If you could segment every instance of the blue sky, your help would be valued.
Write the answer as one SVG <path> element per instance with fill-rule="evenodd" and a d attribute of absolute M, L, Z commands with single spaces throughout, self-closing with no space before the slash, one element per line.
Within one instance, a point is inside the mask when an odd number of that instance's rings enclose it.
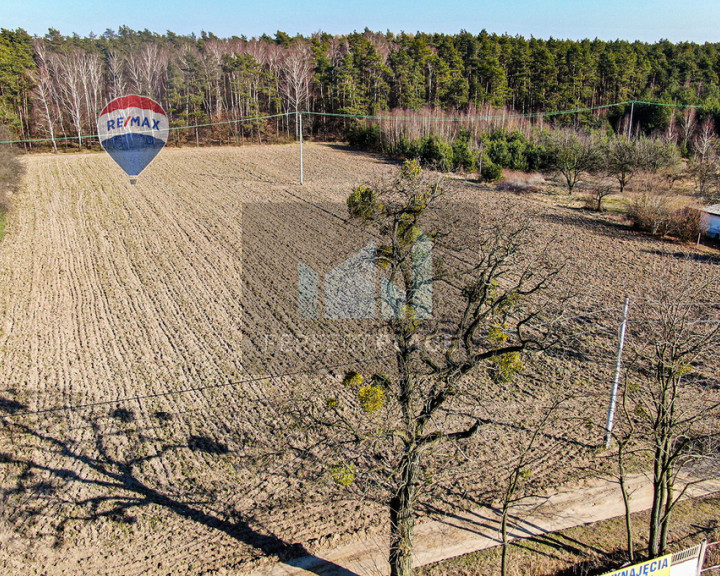
<path fill-rule="evenodd" d="M 491 32 L 574 39 L 589 38 L 656 41 L 664 37 L 672 41 L 720 42 L 720 0 L 692 0 L 682 3 L 677 0 L 604 0 L 504 0 L 471 1 L 467 0 L 405 0 L 323 1 L 292 2 L 288 0 L 255 0 L 251 1 L 209 0 L 202 2 L 187 0 L 127 1 L 86 0 L 0 0 L 0 28 L 23 28 L 32 34 L 43 35 L 51 26 L 66 34 L 100 34 L 108 28 L 116 29 L 121 25 L 161 32 L 168 30 L 181 34 L 198 33 L 202 30 L 211 31 L 219 36 L 272 34 L 279 29 L 292 35 L 299 33 L 307 35 L 319 30 L 335 34 L 362 31 L 366 26 L 375 31 L 438 32 L 455 33 L 463 29 L 476 33 L 484 28 Z"/>

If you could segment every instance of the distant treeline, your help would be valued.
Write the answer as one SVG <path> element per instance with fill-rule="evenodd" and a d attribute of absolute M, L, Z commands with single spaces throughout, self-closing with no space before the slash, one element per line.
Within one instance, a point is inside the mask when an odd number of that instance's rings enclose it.
<path fill-rule="evenodd" d="M 279 31 L 273 36 L 220 38 L 205 32 L 200 37 L 153 33 L 124 27 L 92 37 L 64 36 L 52 29 L 43 37 L 32 37 L 22 30 L 0 30 L 0 123 L 8 125 L 21 138 L 74 138 L 62 145 L 83 146 L 96 131 L 95 120 L 107 100 L 129 93 L 147 95 L 162 103 L 174 128 L 305 110 L 339 114 L 376 114 L 393 110 L 472 113 L 494 109 L 526 113 L 599 106 L 627 100 L 649 100 L 669 103 L 702 105 L 701 115 L 720 116 L 720 43 L 654 43 L 590 40 L 576 41 L 489 34 L 401 34 L 365 32 L 340 36 L 318 33 L 310 37 L 291 37 Z M 292 135 L 295 126 L 293 116 L 173 132 L 172 139 L 222 142 Z M 647 133 L 667 130 L 679 112 L 674 108 L 635 105 L 633 126 Z M 552 122 L 596 126 L 605 123 L 619 130 L 629 115 L 629 105 L 604 110 L 558 117 Z M 308 130 L 325 137 L 343 136 L 349 125 L 346 120 L 321 117 L 308 118 Z"/>

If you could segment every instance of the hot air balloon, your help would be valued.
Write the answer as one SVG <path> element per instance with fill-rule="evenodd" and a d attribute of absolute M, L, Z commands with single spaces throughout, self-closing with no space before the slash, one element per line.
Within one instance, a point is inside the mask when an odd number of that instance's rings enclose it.
<path fill-rule="evenodd" d="M 117 98 L 108 103 L 102 111 L 98 121 L 98 133 L 101 145 L 112 158 L 129 176 L 131 184 L 136 184 L 138 175 L 148 166 L 167 142 L 169 125 L 166 114 L 160 105 L 152 99 L 136 95 L 129 95 Z"/>

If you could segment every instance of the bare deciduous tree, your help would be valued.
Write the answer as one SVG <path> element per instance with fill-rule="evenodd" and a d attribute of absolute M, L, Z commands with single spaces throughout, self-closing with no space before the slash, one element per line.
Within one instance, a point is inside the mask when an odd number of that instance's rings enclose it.
<path fill-rule="evenodd" d="M 126 88 L 126 84 L 124 68 L 124 58 L 116 50 L 109 50 L 107 57 L 108 85 L 109 95 L 110 99 L 114 99 L 125 94 Z"/>
<path fill-rule="evenodd" d="M 85 104 L 86 116 L 88 120 L 90 130 L 92 131 L 92 124 L 97 117 L 100 111 L 101 101 L 100 102 L 102 87 L 102 66 L 100 58 L 97 54 L 87 53 L 80 58 L 82 72 L 81 76 L 83 88 Z"/>
<path fill-rule="evenodd" d="M 713 198 L 720 186 L 720 159 L 718 155 L 718 140 L 715 134 L 715 129 L 713 119 L 707 119 L 701 126 L 699 131 L 692 142 L 694 157 L 690 163 L 689 168 L 694 180 L 697 193 L 702 197 Z"/>
<path fill-rule="evenodd" d="M 138 94 L 160 99 L 164 97 L 166 86 L 166 70 L 168 62 L 167 52 L 154 43 L 147 43 L 138 51 L 131 52 L 125 57 L 124 62 L 132 89 Z M 123 85 L 118 73 L 118 87 Z"/>
<path fill-rule="evenodd" d="M 46 49 L 44 40 L 37 38 L 34 42 L 34 47 L 36 56 L 37 68 L 36 81 L 34 91 L 34 95 L 39 103 L 40 124 L 47 129 L 51 140 L 54 152 L 57 152 L 57 144 L 55 138 L 55 127 L 57 123 L 61 122 L 55 83 L 53 81 L 54 72 L 51 67 L 51 63 Z"/>
<path fill-rule="evenodd" d="M 507 218 L 468 227 L 479 243 L 468 247 L 467 236 L 455 246 L 452 239 L 453 219 L 441 211 L 445 195 L 441 182 L 424 179 L 417 162 L 409 161 L 393 181 L 371 188 L 359 186 L 347 200 L 350 217 L 370 227 L 379 239 L 375 263 L 385 273 L 382 308 L 388 317 L 384 333 L 392 347 L 383 368 L 370 373 L 347 372 L 339 390 L 303 403 L 295 415 L 314 429 L 332 430 L 336 459 L 330 470 L 334 479 L 384 503 L 389 508 L 391 575 L 411 575 L 415 522 L 419 499 L 434 482 L 427 480 L 447 469 L 449 457 L 482 428 L 485 407 L 523 367 L 523 354 L 549 346 L 549 325 L 533 326 L 533 321 L 553 309 L 553 305 L 536 300 L 560 270 L 557 256 L 524 219 L 508 213 Z M 428 316 L 430 302 L 425 299 L 430 282 L 435 289 L 444 286 L 443 294 L 431 303 L 443 311 Z M 428 278 L 426 266 L 429 247 L 438 268 Z M 449 249 L 447 263 L 441 266 L 435 259 Z M 459 205 L 456 213 L 467 213 L 467 206 Z"/>
<path fill-rule="evenodd" d="M 676 115 L 681 141 L 681 148 L 687 150 L 692 136 L 696 127 L 696 112 L 695 108 L 686 108 L 680 112 L 676 113 Z"/>
<path fill-rule="evenodd" d="M 313 60 L 310 45 L 297 43 L 290 46 L 285 52 L 279 64 L 280 78 L 280 90 L 288 110 L 298 112 L 307 104 L 309 98 L 311 82 L 313 77 Z"/>
<path fill-rule="evenodd" d="M 589 136 L 579 134 L 573 130 L 564 129 L 554 131 L 548 134 L 545 139 L 546 157 L 546 163 L 550 169 L 562 175 L 570 195 L 571 194 L 583 173 L 592 173 L 599 167 L 599 152 L 597 142 Z"/>
<path fill-rule="evenodd" d="M 659 277 L 648 291 L 649 301 L 637 305 L 629 337 L 634 356 L 628 366 L 628 389 L 624 417 L 642 449 L 650 455 L 652 463 L 653 500 L 650 517 L 649 554 L 652 558 L 666 552 L 671 515 L 675 506 L 690 485 L 702 481 L 702 477 L 690 480 L 680 478 L 683 473 L 708 454 L 708 443 L 719 436 L 717 421 L 720 416 L 720 397 L 717 393 L 717 359 L 720 354 L 720 311 L 718 306 L 708 306 L 706 302 L 708 290 L 718 280 L 717 276 L 710 281 L 685 278 Z"/>
<path fill-rule="evenodd" d="M 587 194 L 586 201 L 586 207 L 592 210 L 599 212 L 603 210 L 603 200 L 607 197 L 613 194 L 615 190 L 613 186 L 606 182 L 600 181 L 592 182 L 590 189 Z"/>
<path fill-rule="evenodd" d="M 86 112 L 84 97 L 84 77 L 85 71 L 84 60 L 85 54 L 79 49 L 75 49 L 67 53 L 52 55 L 53 67 L 58 75 L 58 83 L 62 106 L 69 116 L 78 140 L 78 147 L 82 147 L 83 135 L 83 129 L 85 124 Z"/>
<path fill-rule="evenodd" d="M 222 59 L 224 54 L 228 53 L 227 47 L 220 40 L 212 40 L 204 43 L 200 58 L 201 68 L 203 77 L 204 91 L 204 106 L 210 118 L 220 117 L 223 111 L 224 107 L 222 96 L 221 85 Z"/>
<path fill-rule="evenodd" d="M 570 395 L 566 389 L 561 388 L 568 383 L 558 380 L 550 391 L 553 396 L 552 400 L 546 405 L 540 402 L 536 403 L 534 415 L 524 414 L 523 423 L 518 432 L 517 445 L 517 455 L 512 461 L 502 497 L 501 528 L 502 551 L 501 556 L 501 576 L 507 576 L 509 564 L 509 531 L 510 515 L 512 510 L 531 498 L 536 499 L 540 496 L 533 491 L 534 475 L 534 469 L 549 451 L 561 449 L 559 446 L 549 447 L 541 442 L 548 424 L 554 419 L 560 416 L 559 411 L 563 403 L 567 401 Z"/>

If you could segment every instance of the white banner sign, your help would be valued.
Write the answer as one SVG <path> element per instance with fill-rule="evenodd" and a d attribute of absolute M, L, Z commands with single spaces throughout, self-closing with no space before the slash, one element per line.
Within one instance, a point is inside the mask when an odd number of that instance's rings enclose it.
<path fill-rule="evenodd" d="M 630 566 L 624 567 L 615 571 L 602 575 L 605 576 L 699 576 L 702 565 L 706 543 L 703 543 L 691 548 L 672 554 L 667 555 Z"/>

